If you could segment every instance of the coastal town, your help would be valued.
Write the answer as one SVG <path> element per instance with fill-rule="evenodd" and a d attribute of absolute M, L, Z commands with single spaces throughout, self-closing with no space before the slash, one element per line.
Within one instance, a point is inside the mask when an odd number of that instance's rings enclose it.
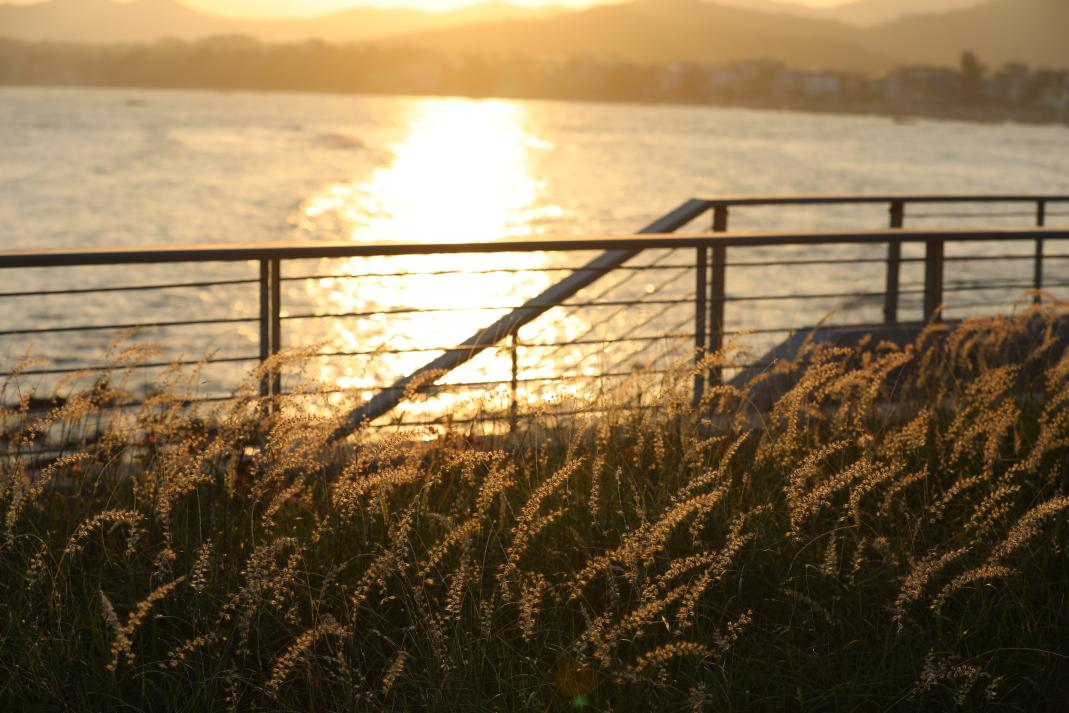
<path fill-rule="evenodd" d="M 428 50 L 413 51 L 372 45 L 326 43 L 318 40 L 288 44 L 273 44 L 242 36 L 224 36 L 192 41 L 168 40 L 136 45 L 91 45 L 0 40 L 0 85 L 100 86 L 430 95 L 712 105 L 823 112 L 1041 123 L 1069 123 L 1069 69 L 1038 67 L 1016 62 L 990 68 L 971 51 L 962 51 L 958 66 L 912 65 L 872 74 L 831 69 L 800 69 L 776 60 L 752 59 L 717 65 L 688 62 L 648 64 L 588 56 L 552 59 L 476 54 L 455 55 Z"/>
<path fill-rule="evenodd" d="M 994 70 L 987 70 L 972 53 L 964 52 L 961 67 L 917 66 L 900 67 L 880 77 L 829 70 L 821 71 L 797 70 L 774 61 L 751 61 L 711 68 L 677 65 L 662 69 L 656 89 L 660 94 L 722 104 L 751 103 L 814 110 L 855 110 L 912 115 L 941 115 L 974 119 L 1069 120 L 1069 70 L 1033 69 L 1024 63 L 1010 63 Z"/>

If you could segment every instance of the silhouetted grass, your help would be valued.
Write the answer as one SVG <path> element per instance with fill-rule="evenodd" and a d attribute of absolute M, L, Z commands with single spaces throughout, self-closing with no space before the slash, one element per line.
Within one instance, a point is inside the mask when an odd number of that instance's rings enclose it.
<path fill-rule="evenodd" d="M 816 348 L 792 368 L 793 384 L 768 412 L 753 409 L 750 389 L 715 388 L 699 413 L 691 409 L 687 375 L 657 385 L 656 410 L 611 410 L 595 419 L 536 419 L 516 436 L 449 435 L 431 441 L 416 434 L 367 432 L 340 448 L 327 442 L 336 419 L 267 411 L 255 395 L 258 374 L 236 401 L 209 414 L 182 408 L 187 384 L 178 370 L 162 378 L 158 396 L 136 409 L 107 413 L 103 407 L 124 400 L 122 369 L 42 413 L 26 395 L 0 422 L 6 456 L 0 487 L 0 705 L 5 710 L 536 711 L 1025 710 L 1062 710 L 1069 697 L 1069 363 L 1057 308 L 1012 318 L 971 321 L 953 331 L 933 326 L 912 347 Z M 69 448 L 49 463 L 33 462 L 29 450 L 47 440 Z"/>

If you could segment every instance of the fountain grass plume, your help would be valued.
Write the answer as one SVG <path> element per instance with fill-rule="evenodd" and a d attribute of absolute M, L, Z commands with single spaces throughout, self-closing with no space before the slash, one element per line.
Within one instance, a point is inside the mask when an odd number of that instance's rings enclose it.
<path fill-rule="evenodd" d="M 62 394 L 10 400 L 0 415 L 0 527 L 0 703 L 5 709 L 91 711 L 110 708 L 285 711 L 346 710 L 813 710 L 1055 709 L 1069 689 L 1069 522 L 1069 370 L 1062 308 L 1056 304 L 1009 317 L 932 326 L 912 345 L 820 346 L 745 385 L 712 388 L 696 410 L 690 397 L 691 364 L 653 383 L 645 377 L 601 398 L 597 415 L 525 414 L 519 430 L 366 428 L 345 444 L 331 443 L 338 397 L 304 389 L 300 407 L 265 408 L 257 372 L 233 401 L 206 409 L 187 407 L 189 382 L 173 369 L 138 406 L 123 378 L 137 361 L 134 351 L 120 351 L 112 374 L 65 382 Z M 756 410 L 751 391 L 782 383 L 768 410 Z M 17 369 L 1 393 L 19 394 Z"/>

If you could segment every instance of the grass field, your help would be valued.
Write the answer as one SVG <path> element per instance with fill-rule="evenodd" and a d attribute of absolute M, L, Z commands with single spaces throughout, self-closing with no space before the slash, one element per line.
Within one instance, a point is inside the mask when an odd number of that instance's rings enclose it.
<path fill-rule="evenodd" d="M 1069 359 L 1057 307 L 1018 316 L 929 329 L 909 348 L 814 349 L 794 368 L 794 384 L 769 411 L 754 410 L 747 390 L 715 388 L 695 412 L 686 374 L 656 386 L 656 410 L 612 410 L 597 419 L 538 420 L 513 437 L 364 433 L 343 449 L 328 444 L 333 419 L 257 410 L 253 394 L 206 417 L 181 408 L 182 373 L 165 374 L 162 392 L 127 419 L 108 418 L 103 407 L 122 398 L 122 370 L 40 415 L 11 379 L 1 424 L 5 450 L 24 452 L 47 436 L 74 443 L 65 456 L 31 469 L 28 456 L 6 456 L 0 485 L 0 710 L 23 711 L 698 711 L 1067 710 L 1069 703 Z"/>

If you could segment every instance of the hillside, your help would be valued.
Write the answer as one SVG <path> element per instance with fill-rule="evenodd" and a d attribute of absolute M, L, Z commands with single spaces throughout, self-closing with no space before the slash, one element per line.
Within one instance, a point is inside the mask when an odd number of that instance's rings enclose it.
<path fill-rule="evenodd" d="M 178 0 L 137 0 L 121 4 L 108 0 L 47 0 L 33 5 L 0 5 L 0 35 L 17 39 L 92 43 L 149 42 L 166 37 L 190 40 L 218 35 L 246 35 L 273 42 L 299 42 L 314 38 L 330 42 L 382 42 L 390 46 L 415 46 L 465 54 L 490 54 L 545 58 L 600 57 L 635 63 L 690 61 L 714 64 L 761 58 L 779 60 L 797 68 L 880 72 L 905 64 L 956 64 L 963 50 L 972 50 L 989 66 L 1017 60 L 1040 66 L 1069 67 L 1069 0 L 932 0 L 859 0 L 821 11 L 792 6 L 781 0 L 636 0 L 575 11 L 553 8 L 534 9 L 494 1 L 450 13 L 359 7 L 318 18 L 256 21 L 216 17 L 187 7 Z M 927 11 L 874 26 L 859 27 L 904 11 Z"/>
<path fill-rule="evenodd" d="M 872 26 L 897 20 L 907 16 L 938 12 L 950 12 L 981 4 L 982 0 L 856 0 L 821 11 L 825 17 L 857 25 Z"/>
<path fill-rule="evenodd" d="M 828 7 L 812 7 L 779 0 L 718 0 L 722 4 L 735 6 L 758 11 L 819 18 L 838 21 L 859 26 L 871 26 L 896 20 L 909 15 L 952 11 L 979 4 L 985 0 L 856 0 L 839 5 Z"/>
<path fill-rule="evenodd" d="M 165 36 L 189 38 L 229 32 L 233 28 L 224 20 L 201 13 L 172 0 L 141 0 L 121 5 L 110 0 L 49 0 L 38 4 L 19 6 L 8 5 L 0 6 L 0 35 L 18 39 L 87 42 L 129 42 L 156 39 Z"/>
<path fill-rule="evenodd" d="M 543 57 L 600 56 L 635 62 L 693 61 L 716 64 L 761 57 L 779 60 L 798 67 L 875 71 L 901 63 L 901 56 L 893 52 L 867 49 L 860 30 L 835 22 L 794 16 L 778 15 L 692 0 L 638 0 L 625 4 L 600 6 L 539 21 L 487 23 L 413 35 L 395 41 L 411 45 L 464 53 L 489 53 Z"/>
<path fill-rule="evenodd" d="M 871 47 L 887 50 L 898 49 L 912 61 L 944 64 L 956 62 L 962 50 L 971 49 L 987 64 L 996 66 L 1009 61 L 1022 61 L 1039 66 L 1069 67 L 1069 0 L 992 0 L 984 4 L 950 13 L 932 14 L 907 18 L 866 31 Z"/>
<path fill-rule="evenodd" d="M 635 0 L 628 4 L 602 6 L 538 21 L 490 23 L 417 34 L 402 39 L 411 45 L 469 53 L 479 52 L 542 57 L 602 56 L 635 62 L 693 61 L 716 64 L 755 58 L 776 59 L 798 68 L 881 71 L 908 64 L 956 65 L 963 50 L 972 50 L 988 65 L 997 66 L 1012 60 L 1050 67 L 1069 67 L 1069 0 L 992 0 L 953 11 L 908 17 L 868 29 L 817 18 L 772 13 L 723 4 L 750 0 L 720 0 L 720 4 L 695 0 Z M 966 0 L 923 0 L 936 8 Z M 854 9 L 867 5 L 870 9 L 889 0 L 862 0 Z"/>
<path fill-rule="evenodd" d="M 531 8 L 516 6 L 503 2 L 490 2 L 451 12 L 432 13 L 417 10 L 358 7 L 324 16 L 305 19 L 243 20 L 220 17 L 194 10 L 174 0 L 137 0 L 122 4 L 107 0 L 46 0 L 32 5 L 0 5 L 0 35 L 25 40 L 45 40 L 75 42 L 148 42 L 163 38 L 196 39 L 214 35 L 245 34 L 269 41 L 301 41 L 312 38 L 338 42 L 370 40 L 400 34 L 426 31 L 475 23 L 510 19 L 521 20 L 544 18 L 562 12 L 557 8 Z"/>

